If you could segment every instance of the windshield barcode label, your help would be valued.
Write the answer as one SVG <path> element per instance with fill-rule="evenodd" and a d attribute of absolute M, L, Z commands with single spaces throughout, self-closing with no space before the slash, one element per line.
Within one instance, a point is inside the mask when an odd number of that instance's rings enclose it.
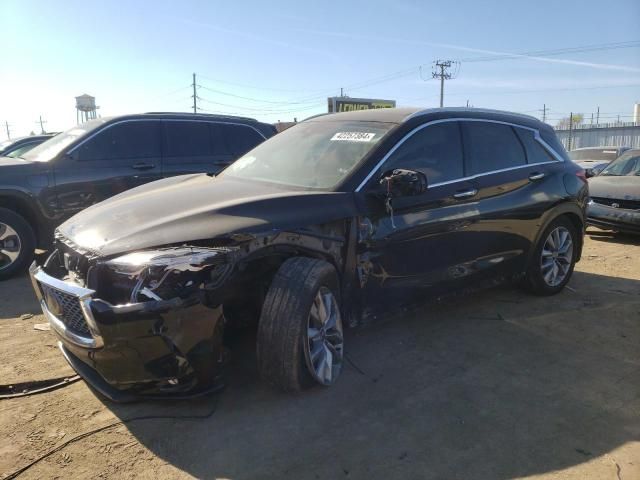
<path fill-rule="evenodd" d="M 364 142 L 369 142 L 375 137 L 376 133 L 358 132 L 337 132 L 331 139 L 331 141 L 341 141 Z"/>

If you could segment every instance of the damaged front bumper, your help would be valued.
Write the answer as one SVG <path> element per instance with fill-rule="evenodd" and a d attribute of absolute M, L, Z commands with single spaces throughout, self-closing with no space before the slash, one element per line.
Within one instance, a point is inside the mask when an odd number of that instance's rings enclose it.
<path fill-rule="evenodd" d="M 640 234 L 640 210 L 632 210 L 614 207 L 597 203 L 591 201 L 588 206 L 587 215 L 587 224 L 607 230 L 613 230 L 626 233 Z"/>
<path fill-rule="evenodd" d="M 193 396 L 216 389 L 221 385 L 221 373 L 223 360 L 222 335 L 224 320 L 221 307 L 206 307 L 196 299 L 149 300 L 144 302 L 115 305 L 96 297 L 96 291 L 51 276 L 34 263 L 30 269 L 31 278 L 42 309 L 53 330 L 59 338 L 62 352 L 72 367 L 99 392 L 115 401 L 125 401 L 142 396 Z"/>

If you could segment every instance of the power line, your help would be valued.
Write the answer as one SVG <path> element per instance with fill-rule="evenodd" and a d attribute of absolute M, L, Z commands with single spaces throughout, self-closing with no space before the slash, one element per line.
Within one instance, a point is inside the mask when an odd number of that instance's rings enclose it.
<path fill-rule="evenodd" d="M 640 47 L 640 40 L 635 40 L 631 41 L 599 44 L 576 47 L 571 47 L 558 49 L 534 51 L 520 53 L 506 54 L 499 54 L 480 57 L 471 57 L 460 59 L 459 61 L 468 63 L 473 62 L 480 62 L 516 59 L 533 56 L 542 57 L 562 55 L 570 53 L 580 53 L 592 51 Z"/>

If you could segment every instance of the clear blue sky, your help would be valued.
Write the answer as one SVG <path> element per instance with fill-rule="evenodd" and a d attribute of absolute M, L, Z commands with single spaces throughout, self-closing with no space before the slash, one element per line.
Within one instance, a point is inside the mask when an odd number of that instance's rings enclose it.
<path fill-rule="evenodd" d="M 438 58 L 463 59 L 457 78 L 446 83 L 445 105 L 464 105 L 468 99 L 473 106 L 505 109 L 539 115 L 544 103 L 548 105 L 550 123 L 572 111 L 590 115 L 599 105 L 603 118 L 632 115 L 633 103 L 640 100 L 640 0 L 522 1 L 427 1 L 409 0 L 377 1 L 181 1 L 64 1 L 2 0 L 0 4 L 0 39 L 3 46 L 0 67 L 0 122 L 9 121 L 14 136 L 38 130 L 35 122 L 42 113 L 50 130 L 69 129 L 75 122 L 74 96 L 86 93 L 96 96 L 101 116 L 155 110 L 188 111 L 192 101 L 189 87 L 192 71 L 198 74 L 200 106 L 210 112 L 240 113 L 268 121 L 288 120 L 326 111 L 326 96 L 339 94 L 342 86 L 348 96 L 396 99 L 399 106 L 438 106 L 439 83 L 430 78 L 431 62 Z M 566 53 L 542 58 L 523 58 L 470 62 L 472 58 L 495 57 L 502 53 L 524 53 L 636 40 L 636 47 Z M 417 66 L 423 65 L 423 81 Z"/>

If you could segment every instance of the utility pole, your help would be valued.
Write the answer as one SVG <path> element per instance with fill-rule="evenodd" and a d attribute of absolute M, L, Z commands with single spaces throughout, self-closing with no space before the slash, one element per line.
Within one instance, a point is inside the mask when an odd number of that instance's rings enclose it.
<path fill-rule="evenodd" d="M 434 63 L 434 69 L 432 73 L 432 78 L 440 78 L 440 108 L 442 108 L 444 103 L 444 81 L 448 80 L 453 78 L 452 74 L 447 70 L 452 66 L 454 62 L 447 60 L 436 60 Z"/>
<path fill-rule="evenodd" d="M 547 111 L 546 104 L 543 104 L 542 117 L 542 121 L 545 122 L 546 122 L 546 113 Z"/>
<path fill-rule="evenodd" d="M 45 134 L 46 132 L 44 129 L 44 123 L 47 123 L 47 121 L 42 119 L 42 118 L 41 114 L 39 117 L 39 121 L 35 123 L 40 124 L 41 134 Z"/>
<path fill-rule="evenodd" d="M 340 97 L 344 97 L 343 91 L 343 87 L 341 87 L 340 90 Z"/>
<path fill-rule="evenodd" d="M 193 73 L 193 81 L 192 85 L 193 89 L 193 96 L 192 94 L 193 100 L 193 114 L 197 113 L 197 101 L 196 82 L 196 73 Z"/>
<path fill-rule="evenodd" d="M 592 127 L 593 123 L 594 115 L 592 111 L 591 115 L 591 119 L 590 124 Z"/>
<path fill-rule="evenodd" d="M 599 120 L 600 110 L 599 106 L 597 107 L 596 124 L 599 124 Z"/>
<path fill-rule="evenodd" d="M 9 121 L 5 121 L 5 125 L 7 137 L 8 139 L 12 138 L 10 136 L 10 126 L 8 122 Z"/>
<path fill-rule="evenodd" d="M 571 111 L 569 119 L 569 131 L 568 146 L 567 150 L 570 151 L 572 148 L 572 139 L 573 119 L 573 114 Z"/>

